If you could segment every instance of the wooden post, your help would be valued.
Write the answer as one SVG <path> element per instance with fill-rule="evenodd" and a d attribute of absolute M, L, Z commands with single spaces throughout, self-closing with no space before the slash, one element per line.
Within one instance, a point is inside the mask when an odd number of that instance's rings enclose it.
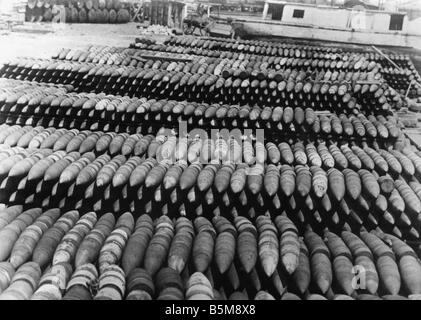
<path fill-rule="evenodd" d="M 405 97 L 406 99 L 408 95 L 413 83 L 413 81 L 411 81 L 406 92 Z"/>
<path fill-rule="evenodd" d="M 173 27 L 172 14 L 171 15 L 172 11 L 172 7 L 173 3 L 172 2 L 168 2 L 168 6 L 167 21 L 163 24 L 169 27 Z"/>
<path fill-rule="evenodd" d="M 396 68 L 400 70 L 402 69 L 388 57 L 379 49 L 376 46 L 372 45 L 372 48 L 376 51 L 386 59 Z"/>
<path fill-rule="evenodd" d="M 266 19 L 267 17 L 269 7 L 269 3 L 267 2 L 265 2 L 263 10 L 263 19 Z"/>

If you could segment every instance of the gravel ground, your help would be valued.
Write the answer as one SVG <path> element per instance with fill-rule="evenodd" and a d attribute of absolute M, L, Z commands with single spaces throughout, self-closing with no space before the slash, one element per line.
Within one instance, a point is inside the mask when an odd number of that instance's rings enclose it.
<path fill-rule="evenodd" d="M 55 52 L 61 48 L 65 47 L 72 48 L 82 48 L 90 44 L 117 46 L 122 46 L 126 47 L 133 42 L 135 38 L 141 34 L 137 23 L 119 24 L 65 24 L 55 25 L 54 29 L 52 24 L 28 24 L 30 23 L 15 27 L 13 32 L 4 31 L 0 31 L 0 43 L 2 43 L 0 51 L 0 63 L 15 57 L 24 56 L 28 56 L 42 58 L 49 58 Z"/>
<path fill-rule="evenodd" d="M 138 29 L 139 23 L 117 24 L 63 24 L 39 23 L 26 23 L 22 26 L 15 26 L 12 32 L 0 30 L 0 43 L 2 43 L 0 51 L 0 64 L 15 57 L 24 56 L 29 56 L 41 58 L 48 58 L 59 49 L 64 47 L 73 48 L 82 48 L 90 44 L 117 46 L 122 46 L 127 47 L 136 37 L 141 35 L 141 30 Z M 410 54 L 417 69 L 421 72 L 421 51 L 410 49 L 400 51 Z M 161 40 L 163 36 L 153 36 Z"/>

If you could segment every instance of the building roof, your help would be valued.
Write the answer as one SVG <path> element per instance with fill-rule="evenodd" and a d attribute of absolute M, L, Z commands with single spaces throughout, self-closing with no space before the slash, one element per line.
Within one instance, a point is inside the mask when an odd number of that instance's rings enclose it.
<path fill-rule="evenodd" d="M 357 6 L 362 6 L 365 8 L 371 9 L 375 10 L 378 9 L 378 6 L 375 6 L 370 4 L 365 1 L 359 0 L 347 0 L 349 1 L 345 1 L 344 6 L 349 8 Z"/>
<path fill-rule="evenodd" d="M 290 2 L 282 0 L 266 0 L 267 3 L 272 4 L 282 4 L 291 6 L 313 8 L 317 8 L 329 10 L 352 10 L 352 8 L 340 7 L 341 6 L 322 5 L 314 4 L 300 3 Z M 365 11 L 373 12 L 371 13 L 386 14 L 397 14 L 406 15 L 406 13 L 404 12 L 389 11 L 379 10 L 368 9 Z"/>

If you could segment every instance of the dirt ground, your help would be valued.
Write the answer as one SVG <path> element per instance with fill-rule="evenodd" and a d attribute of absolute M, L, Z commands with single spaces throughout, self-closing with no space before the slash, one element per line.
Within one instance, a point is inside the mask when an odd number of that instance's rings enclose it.
<path fill-rule="evenodd" d="M 50 24 L 28 24 L 14 27 L 12 32 L 0 30 L 0 64 L 12 58 L 22 56 L 28 56 L 40 58 L 49 58 L 56 51 L 64 47 L 71 48 L 82 48 L 90 44 L 117 46 L 127 47 L 137 36 L 141 35 L 141 31 L 136 27 L 140 24 L 134 23 L 126 24 L 60 24 L 56 25 Z"/>

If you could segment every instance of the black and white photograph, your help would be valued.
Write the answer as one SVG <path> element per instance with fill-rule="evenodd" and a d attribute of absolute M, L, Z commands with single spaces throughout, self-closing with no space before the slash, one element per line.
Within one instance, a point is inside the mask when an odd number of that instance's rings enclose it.
<path fill-rule="evenodd" d="M 265 311 L 278 319 L 285 302 L 262 302 L 258 300 L 421 300 L 421 0 L 0 0 L 0 309 L 7 304 L 4 300 L 92 300 L 135 300 L 138 317 L 146 317 L 148 306 L 159 320 L 240 316 L 244 319 L 262 318 Z"/>

